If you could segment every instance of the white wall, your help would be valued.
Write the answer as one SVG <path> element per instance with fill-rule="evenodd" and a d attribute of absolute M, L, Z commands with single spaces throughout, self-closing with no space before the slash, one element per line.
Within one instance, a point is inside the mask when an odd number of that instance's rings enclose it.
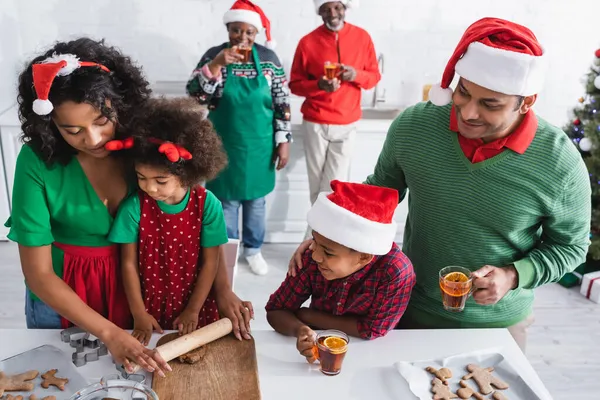
<path fill-rule="evenodd" d="M 550 53 L 551 64 L 546 88 L 540 97 L 537 107 L 538 113 L 560 126 L 567 118 L 567 113 L 583 92 L 581 80 L 593 59 L 593 53 L 600 45 L 598 18 L 600 14 L 600 0 L 412 0 L 363 0 L 360 10 L 349 12 L 348 19 L 368 30 L 373 37 L 377 50 L 385 55 L 385 71 L 382 85 L 386 90 L 388 103 L 406 105 L 419 100 L 424 82 L 439 80 L 445 64 L 465 28 L 473 21 L 484 16 L 504 17 L 529 26 L 538 36 Z M 220 19 L 234 0 L 0 0 L 0 112 L 14 103 L 16 75 L 24 61 L 54 41 L 84 34 L 106 39 L 140 62 L 151 80 L 185 81 L 201 55 L 208 47 L 224 41 L 227 35 Z M 274 37 L 279 43 L 277 51 L 286 66 L 290 65 L 297 40 L 319 24 L 311 0 L 257 0 L 272 20 Z"/>

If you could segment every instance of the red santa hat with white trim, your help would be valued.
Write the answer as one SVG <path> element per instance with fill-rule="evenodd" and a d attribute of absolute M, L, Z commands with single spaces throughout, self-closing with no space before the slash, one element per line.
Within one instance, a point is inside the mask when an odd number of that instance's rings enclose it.
<path fill-rule="evenodd" d="M 272 39 L 271 34 L 270 20 L 266 16 L 261 8 L 249 0 L 237 0 L 230 9 L 225 14 L 222 21 L 226 24 L 233 22 L 243 22 L 252 25 L 260 32 L 264 30 L 267 40 L 266 47 L 273 50 L 276 46 L 276 42 Z"/>
<path fill-rule="evenodd" d="M 33 103 L 32 108 L 35 113 L 39 115 L 47 115 L 51 113 L 54 107 L 49 99 L 49 95 L 53 81 L 58 76 L 68 76 L 80 67 L 96 67 L 106 72 L 111 72 L 108 68 L 103 65 L 94 62 L 80 61 L 78 57 L 72 54 L 55 54 L 38 63 L 32 64 L 33 85 L 36 92 L 37 98 Z"/>
<path fill-rule="evenodd" d="M 484 18 L 477 21 L 467 28 L 445 68 L 440 84 L 433 85 L 429 93 L 430 102 L 441 107 L 451 102 L 453 92 L 450 87 L 455 73 L 467 80 L 485 88 L 501 93 L 511 95 L 528 96 L 536 94 L 542 89 L 547 66 L 545 52 L 532 31 L 521 25 L 498 18 Z"/>
<path fill-rule="evenodd" d="M 349 9 L 354 8 L 358 8 L 359 4 L 359 0 L 336 0 L 338 1 L 332 0 L 314 0 L 314 4 L 316 9 L 316 13 L 319 14 L 320 7 L 324 4 L 331 2 L 338 2 L 342 3 L 345 7 Z"/>
<path fill-rule="evenodd" d="M 307 217 L 308 223 L 312 230 L 337 243 L 357 251 L 374 255 L 386 255 L 391 249 L 396 235 L 397 225 L 393 219 L 399 199 L 398 192 L 393 189 L 357 183 L 342 182 L 334 179 L 331 183 L 332 193 L 321 193 L 309 212 Z"/>

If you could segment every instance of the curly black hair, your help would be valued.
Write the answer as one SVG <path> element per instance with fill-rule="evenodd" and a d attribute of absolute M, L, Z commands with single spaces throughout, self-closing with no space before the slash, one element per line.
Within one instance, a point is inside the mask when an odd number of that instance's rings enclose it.
<path fill-rule="evenodd" d="M 205 116 L 205 110 L 193 98 L 152 98 L 137 112 L 132 124 L 130 132 L 134 140 L 134 147 L 122 153 L 130 163 L 146 165 L 160 168 L 178 177 L 183 187 L 191 187 L 200 183 L 204 180 L 208 181 L 214 178 L 227 164 L 227 157 L 223 149 L 222 143 L 212 124 Z M 182 147 L 191 153 L 192 158 L 188 160 L 181 159 L 177 162 L 170 161 L 164 154 L 159 152 L 159 145 L 150 139 L 157 139 L 164 142 L 170 142 Z"/>
<path fill-rule="evenodd" d="M 110 70 L 109 74 L 97 67 L 79 68 L 69 75 L 55 77 L 49 93 L 49 99 L 55 107 L 66 101 L 89 104 L 101 111 L 102 115 L 118 123 L 118 131 L 127 129 L 133 113 L 139 107 L 149 98 L 151 91 L 140 67 L 136 66 L 129 57 L 123 55 L 117 48 L 106 45 L 103 40 L 97 41 L 85 37 L 67 42 L 58 42 L 43 54 L 34 58 L 19 76 L 18 94 L 19 114 L 22 130 L 22 141 L 29 144 L 48 166 L 56 162 L 67 164 L 77 151 L 65 142 L 49 115 L 41 116 L 32 111 L 33 102 L 37 97 L 33 82 L 32 65 L 56 54 L 73 54 L 83 61 L 88 61 L 102 64 Z M 110 108 L 106 106 L 106 100 L 110 100 Z"/>

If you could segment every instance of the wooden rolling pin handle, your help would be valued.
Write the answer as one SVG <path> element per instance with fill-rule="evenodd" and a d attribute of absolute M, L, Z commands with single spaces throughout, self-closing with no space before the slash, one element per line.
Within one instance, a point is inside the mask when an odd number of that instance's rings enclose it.
<path fill-rule="evenodd" d="M 227 335 L 232 332 L 232 322 L 227 318 L 223 318 L 215 322 L 205 326 L 193 332 L 183 336 L 157 347 L 156 350 L 166 362 L 168 362 L 203 345 L 207 344 Z M 131 374 L 137 373 L 142 367 L 132 362 L 132 372 L 127 372 Z"/>

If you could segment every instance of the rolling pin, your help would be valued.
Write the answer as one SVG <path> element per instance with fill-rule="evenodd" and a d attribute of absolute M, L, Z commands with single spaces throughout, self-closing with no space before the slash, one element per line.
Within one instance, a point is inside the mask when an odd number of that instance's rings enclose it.
<path fill-rule="evenodd" d="M 182 336 L 176 339 L 157 347 L 156 350 L 166 362 L 170 361 L 195 349 L 225 336 L 232 332 L 232 324 L 229 318 L 223 318 L 191 333 Z M 131 364 L 133 368 L 132 372 L 127 372 L 131 374 L 137 373 L 140 369 L 140 366 L 132 362 Z"/>

